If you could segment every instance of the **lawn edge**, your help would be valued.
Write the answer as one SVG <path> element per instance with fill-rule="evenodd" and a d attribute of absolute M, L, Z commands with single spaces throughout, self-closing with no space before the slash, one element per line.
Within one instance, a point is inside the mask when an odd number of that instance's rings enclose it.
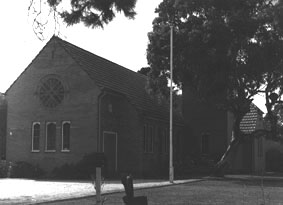
<path fill-rule="evenodd" d="M 209 179 L 206 177 L 201 177 L 203 178 L 195 179 L 189 179 L 185 181 L 178 182 L 165 184 L 155 185 L 144 187 L 135 187 L 134 190 L 143 190 L 148 189 L 165 187 L 170 186 L 176 186 L 178 185 L 191 183 L 203 181 Z M 27 204 L 27 205 L 42 204 L 49 204 L 59 202 L 65 202 L 73 200 L 77 200 L 91 198 L 96 196 L 96 194 L 92 194 L 92 195 L 81 196 L 69 198 L 58 199 L 45 201 L 39 202 L 32 202 Z M 111 191 L 110 191 L 103 193 L 102 192 L 102 196 L 105 196 L 113 194 L 125 192 L 125 190 L 123 189 L 119 189 Z"/>

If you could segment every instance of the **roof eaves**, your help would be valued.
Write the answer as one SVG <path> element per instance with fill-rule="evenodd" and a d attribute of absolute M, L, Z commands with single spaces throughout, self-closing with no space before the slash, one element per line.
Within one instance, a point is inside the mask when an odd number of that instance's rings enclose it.
<path fill-rule="evenodd" d="M 110 85 L 107 85 L 107 82 L 100 78 L 95 80 L 96 73 L 94 73 L 93 67 L 95 63 L 103 63 L 101 66 L 105 66 L 104 63 L 102 62 L 107 62 L 109 68 L 113 69 L 114 73 L 117 71 L 117 67 L 123 69 L 125 75 L 128 77 L 138 76 L 137 80 L 139 79 L 143 81 L 144 84 L 147 79 L 147 76 L 137 73 L 124 67 L 110 61 L 94 54 L 79 47 L 63 40 L 57 37 L 60 44 L 65 50 L 84 71 L 88 74 L 90 78 L 94 80 L 97 85 L 104 88 L 121 94 L 126 97 L 126 98 L 135 108 L 139 112 L 147 113 L 147 115 L 152 116 L 158 116 L 159 119 L 164 119 L 164 110 L 163 106 L 158 106 L 161 113 L 156 113 L 154 109 L 155 106 L 152 104 L 154 100 L 149 102 L 146 97 L 142 97 L 143 98 L 142 102 L 147 104 L 144 106 L 149 109 L 145 110 L 134 102 L 141 103 L 141 102 L 135 98 L 141 99 L 142 93 L 140 96 L 132 95 L 133 91 L 129 92 L 128 88 L 124 90 L 125 87 L 119 87 L 122 89 L 112 89 L 116 86 L 113 87 L 114 84 Z M 95 72 L 103 72 L 99 70 L 95 70 Z M 125 77 L 124 75 L 119 77 Z M 116 75 L 112 77 L 117 77 Z M 137 88 L 138 90 L 141 88 Z"/>

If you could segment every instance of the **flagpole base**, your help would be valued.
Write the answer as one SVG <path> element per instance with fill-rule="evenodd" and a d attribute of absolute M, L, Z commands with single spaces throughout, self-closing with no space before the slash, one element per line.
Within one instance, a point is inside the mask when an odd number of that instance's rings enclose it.
<path fill-rule="evenodd" d="M 170 183 L 174 183 L 174 167 L 170 167 L 169 170 L 169 179 Z"/>

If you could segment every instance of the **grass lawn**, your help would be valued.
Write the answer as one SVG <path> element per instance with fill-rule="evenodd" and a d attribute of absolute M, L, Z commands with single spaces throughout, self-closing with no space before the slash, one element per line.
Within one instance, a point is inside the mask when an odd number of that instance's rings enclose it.
<path fill-rule="evenodd" d="M 265 205 L 270 204 L 275 205 L 283 204 L 283 178 L 268 177 L 263 179 L 263 189 L 261 185 L 262 181 L 260 178 L 250 177 L 246 178 L 236 177 L 228 177 L 224 178 L 210 178 L 203 181 L 184 184 L 164 187 L 139 190 L 135 190 L 135 196 L 147 195 L 149 205 L 161 204 L 181 204 L 204 205 L 215 204 L 219 205 L 234 204 L 259 205 L 263 204 Z M 69 205 L 79 204 L 82 205 L 95 204 L 95 197 L 76 200 L 70 200 L 62 202 L 49 203 L 47 204 Z M 110 194 L 105 196 L 107 199 L 104 205 L 117 204 L 115 205 L 123 204 L 122 199 L 125 193 L 118 193 L 114 194 Z"/>

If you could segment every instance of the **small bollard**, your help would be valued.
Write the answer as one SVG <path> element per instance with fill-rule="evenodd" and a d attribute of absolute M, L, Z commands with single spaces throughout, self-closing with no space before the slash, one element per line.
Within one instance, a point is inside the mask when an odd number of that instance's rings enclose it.
<path fill-rule="evenodd" d="M 102 204 L 101 201 L 101 167 L 96 167 L 96 177 L 95 181 L 96 195 L 96 204 L 100 205 Z"/>
<path fill-rule="evenodd" d="M 134 197 L 133 180 L 132 176 L 130 175 L 124 175 L 123 177 L 122 175 L 121 181 L 123 185 L 125 190 L 126 196 L 123 197 L 123 200 L 126 205 L 147 205 L 147 198 L 146 196 L 142 196 Z"/>
<path fill-rule="evenodd" d="M 129 199 L 133 198 L 134 196 L 133 184 L 133 180 L 131 175 L 127 175 L 129 176 L 122 176 L 122 179 L 121 180 L 125 190 L 126 196 Z"/>
<path fill-rule="evenodd" d="M 8 162 L 8 167 L 7 174 L 7 178 L 10 178 L 12 173 L 11 174 L 12 170 L 12 162 Z"/>

